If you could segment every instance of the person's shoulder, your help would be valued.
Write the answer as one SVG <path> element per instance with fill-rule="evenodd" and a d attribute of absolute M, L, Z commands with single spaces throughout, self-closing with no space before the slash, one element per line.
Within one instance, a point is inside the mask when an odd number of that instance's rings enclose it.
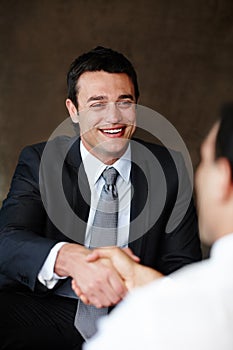
<path fill-rule="evenodd" d="M 33 144 L 30 145 L 26 145 L 21 151 L 19 157 L 19 163 L 22 162 L 29 162 L 35 159 L 36 158 L 40 159 L 44 149 L 46 142 L 42 142 Z"/>
<path fill-rule="evenodd" d="M 60 152 L 70 144 L 73 140 L 73 138 L 66 136 L 58 136 L 53 139 L 48 141 L 44 141 L 25 146 L 22 150 L 19 158 L 20 160 L 25 159 L 32 158 L 30 157 L 41 159 L 43 153 L 46 149 L 55 150 L 59 153 Z"/>
<path fill-rule="evenodd" d="M 171 155 L 179 153 L 179 152 L 176 151 L 167 147 L 162 144 L 161 144 L 154 142 L 149 142 L 139 138 L 133 138 L 132 140 L 135 142 L 140 144 L 150 150 L 152 153 L 160 155 L 167 155 L 167 157 L 170 153 Z"/>
<path fill-rule="evenodd" d="M 162 145 L 155 142 L 150 142 L 140 138 L 136 137 L 135 137 L 131 140 L 142 145 L 149 149 L 158 151 L 161 150 L 165 149 L 167 148 Z"/>
<path fill-rule="evenodd" d="M 163 165 L 164 163 L 166 164 L 170 163 L 169 164 L 173 166 L 178 163 L 183 159 L 181 152 L 178 151 L 167 147 L 162 144 L 149 142 L 138 138 L 132 138 L 133 142 L 140 145 L 140 148 L 137 149 L 141 149 L 141 147 L 144 147 L 152 153 L 154 157 L 156 157 L 159 162 Z M 144 152 L 144 154 L 148 154 L 148 152 Z"/>

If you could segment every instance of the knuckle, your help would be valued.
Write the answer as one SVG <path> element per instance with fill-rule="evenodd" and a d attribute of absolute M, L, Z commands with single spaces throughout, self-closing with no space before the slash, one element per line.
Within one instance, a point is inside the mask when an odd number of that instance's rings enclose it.
<path fill-rule="evenodd" d="M 98 278 L 95 282 L 95 286 L 99 289 L 101 288 L 103 282 L 102 279 Z"/>
<path fill-rule="evenodd" d="M 92 290 L 94 287 L 95 289 L 96 281 L 90 281 L 89 284 L 89 290 Z"/>
<path fill-rule="evenodd" d="M 93 292 L 94 288 L 95 288 L 95 284 L 94 281 L 90 281 L 87 287 L 87 289 L 89 293 Z"/>
<path fill-rule="evenodd" d="M 120 295 L 124 294 L 125 291 L 122 285 L 118 285 L 116 288 L 117 293 Z"/>
<path fill-rule="evenodd" d="M 96 298 L 93 298 L 93 302 L 92 300 L 93 305 L 97 308 L 99 308 L 103 307 L 101 302 Z"/>
<path fill-rule="evenodd" d="M 113 274 L 113 272 L 111 268 L 110 267 L 106 267 L 106 272 L 105 270 L 106 278 L 110 278 Z"/>
<path fill-rule="evenodd" d="M 112 305 L 114 305 L 118 303 L 121 299 L 120 297 L 116 297 L 112 299 Z"/>

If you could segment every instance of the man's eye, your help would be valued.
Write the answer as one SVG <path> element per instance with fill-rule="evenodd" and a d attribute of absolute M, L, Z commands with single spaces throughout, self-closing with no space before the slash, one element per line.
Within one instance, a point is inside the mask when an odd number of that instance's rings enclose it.
<path fill-rule="evenodd" d="M 117 104 L 118 107 L 123 108 L 128 108 L 132 106 L 134 104 L 133 101 L 118 101 Z"/>
<path fill-rule="evenodd" d="M 100 109 L 104 109 L 105 108 L 107 104 L 105 103 L 96 103 L 91 105 L 90 104 L 90 108 L 96 110 Z"/>

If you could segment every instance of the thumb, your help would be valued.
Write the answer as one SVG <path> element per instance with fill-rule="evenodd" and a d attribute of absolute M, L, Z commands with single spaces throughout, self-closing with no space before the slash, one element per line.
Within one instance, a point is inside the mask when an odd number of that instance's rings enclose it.
<path fill-rule="evenodd" d="M 123 250 L 130 258 L 136 262 L 139 262 L 140 260 L 140 258 L 134 254 L 132 250 L 129 248 L 124 248 Z"/>

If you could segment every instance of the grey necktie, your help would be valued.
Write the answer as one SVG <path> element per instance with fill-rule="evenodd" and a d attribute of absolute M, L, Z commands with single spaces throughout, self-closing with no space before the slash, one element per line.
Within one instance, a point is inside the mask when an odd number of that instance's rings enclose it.
<path fill-rule="evenodd" d="M 105 169 L 102 175 L 105 181 L 96 210 L 92 228 L 91 229 L 91 233 L 90 248 L 116 245 L 117 241 L 118 208 L 119 203 L 116 185 L 116 181 L 118 174 L 117 170 L 112 167 Z M 99 318 L 107 314 L 109 308 L 104 308 L 98 309 L 93 306 L 83 304 L 81 300 L 79 300 L 78 307 L 75 319 L 75 326 L 86 340 L 87 339 L 94 335 L 96 331 L 96 323 Z"/>

